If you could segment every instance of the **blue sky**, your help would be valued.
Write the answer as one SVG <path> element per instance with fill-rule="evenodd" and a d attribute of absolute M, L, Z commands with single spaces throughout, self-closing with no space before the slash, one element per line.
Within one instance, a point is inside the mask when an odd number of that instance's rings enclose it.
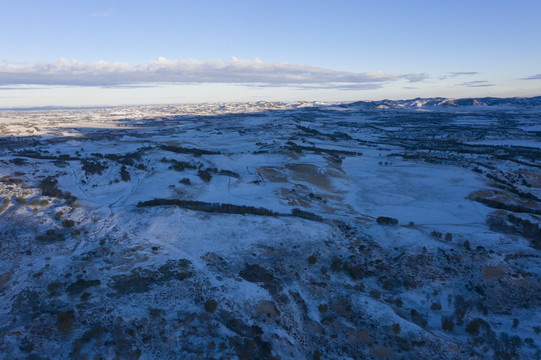
<path fill-rule="evenodd" d="M 259 1 L 115 1 L 1 0 L 0 5 L 0 107 L 48 105 L 102 105 L 217 101 L 292 100 L 352 100 L 413 97 L 528 96 L 541 95 L 541 1 L 528 0 L 502 1 L 475 0 L 450 2 L 409 0 Z"/>

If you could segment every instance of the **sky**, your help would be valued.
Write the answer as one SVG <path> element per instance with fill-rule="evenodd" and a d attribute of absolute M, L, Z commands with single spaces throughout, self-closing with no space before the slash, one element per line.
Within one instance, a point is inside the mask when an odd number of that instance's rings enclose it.
<path fill-rule="evenodd" d="M 432 97 L 524 97 L 541 95 L 541 0 L 456 0 L 451 2 L 414 0 L 279 0 L 267 1 L 249 0 L 158 0 L 150 1 L 128 0 L 0 0 L 0 108 L 35 106 L 94 106 L 225 101 L 346 101 Z"/>

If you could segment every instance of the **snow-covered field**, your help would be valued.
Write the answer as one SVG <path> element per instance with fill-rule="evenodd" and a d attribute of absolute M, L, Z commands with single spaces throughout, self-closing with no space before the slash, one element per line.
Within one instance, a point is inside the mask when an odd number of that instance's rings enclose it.
<path fill-rule="evenodd" d="M 541 105 L 522 101 L 490 103 L 417 99 L 411 102 L 351 103 L 244 103 L 149 106 L 98 109 L 0 112 L 0 358 L 124 358 L 128 359 L 271 358 L 313 359 L 416 358 L 424 359 L 541 358 L 541 147 Z"/>

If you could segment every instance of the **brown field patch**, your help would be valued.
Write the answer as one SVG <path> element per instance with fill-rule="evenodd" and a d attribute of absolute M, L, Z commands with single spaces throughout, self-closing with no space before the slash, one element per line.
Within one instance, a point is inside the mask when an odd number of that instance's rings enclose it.
<path fill-rule="evenodd" d="M 286 167 L 291 173 L 294 178 L 303 181 L 305 181 L 313 185 L 326 190 L 331 190 L 332 186 L 330 181 L 327 175 L 321 171 L 321 169 L 316 166 L 309 164 L 286 164 Z"/>

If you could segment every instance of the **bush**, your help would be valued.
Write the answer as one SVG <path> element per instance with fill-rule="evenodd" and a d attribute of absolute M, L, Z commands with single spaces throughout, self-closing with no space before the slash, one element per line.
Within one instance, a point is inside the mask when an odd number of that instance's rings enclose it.
<path fill-rule="evenodd" d="M 217 302 L 215 300 L 211 299 L 205 302 L 204 307 L 206 311 L 212 313 L 216 310 L 217 306 Z"/>
<path fill-rule="evenodd" d="M 291 210 L 292 217 L 293 216 L 294 216 L 302 218 L 309 220 L 321 222 L 323 221 L 323 218 L 320 216 L 310 212 L 301 210 L 297 208 L 295 208 Z"/>
<path fill-rule="evenodd" d="M 341 270 L 342 266 L 342 260 L 339 258 L 335 257 L 334 259 L 333 257 L 332 263 L 330 267 L 331 271 L 334 272 L 338 272 Z"/>
<path fill-rule="evenodd" d="M 131 177 L 128 171 L 127 170 L 125 165 L 122 165 L 121 169 L 120 170 L 121 179 L 124 181 L 128 181 L 131 180 Z"/>
<path fill-rule="evenodd" d="M 97 173 L 98 175 L 102 175 L 103 171 L 108 168 L 106 162 L 101 162 L 97 160 L 93 159 L 82 159 L 81 161 L 82 165 L 82 169 L 85 173 L 87 175 L 92 175 Z"/>
<path fill-rule="evenodd" d="M 483 328 L 490 328 L 489 324 L 485 321 L 483 319 L 477 318 L 468 323 L 465 330 L 470 334 L 473 335 L 479 334 L 480 329 Z"/>
<path fill-rule="evenodd" d="M 68 228 L 70 228 L 74 226 L 75 224 L 76 223 L 72 220 L 70 219 L 66 219 L 62 221 L 62 226 Z"/>
<path fill-rule="evenodd" d="M 396 225 L 398 224 L 398 220 L 394 218 L 383 216 L 381 216 L 376 219 L 376 222 L 381 225 Z"/>
<path fill-rule="evenodd" d="M 72 205 L 78 199 L 74 196 L 72 196 L 70 192 L 64 192 L 57 188 L 58 180 L 51 176 L 49 176 L 43 180 L 39 185 L 39 186 L 42 191 L 42 195 L 51 197 L 62 198 L 66 200 L 69 205 Z"/>
<path fill-rule="evenodd" d="M 188 178 L 184 178 L 179 181 L 179 182 L 185 185 L 191 185 L 191 180 Z"/>
<path fill-rule="evenodd" d="M 165 145 L 161 145 L 160 148 L 166 151 L 174 152 L 175 153 L 192 154 L 196 156 L 207 155 L 211 155 L 220 154 L 220 152 L 210 151 L 201 149 L 193 148 L 187 148 L 176 146 Z"/>
<path fill-rule="evenodd" d="M 75 316 L 75 314 L 73 310 L 69 310 L 67 311 L 63 311 L 57 314 L 57 326 L 59 331 L 65 334 L 67 334 L 71 331 L 73 324 Z"/>
<path fill-rule="evenodd" d="M 192 164 L 192 163 L 181 161 L 171 160 L 172 163 L 173 161 L 173 165 L 169 168 L 172 169 L 173 169 L 177 171 L 182 171 L 186 169 L 186 168 L 191 169 L 196 169 L 196 165 Z"/>
<path fill-rule="evenodd" d="M 420 313 L 414 309 L 411 309 L 410 313 L 412 321 L 418 325 L 424 327 L 427 325 L 427 321 L 425 317 Z"/>
<path fill-rule="evenodd" d="M 442 321 L 442 328 L 443 330 L 448 332 L 452 332 L 454 328 L 454 322 L 447 318 L 443 318 Z"/>
<path fill-rule="evenodd" d="M 169 206 L 172 205 L 192 210 L 212 213 L 245 214 L 249 214 L 263 216 L 278 216 L 279 214 L 271 210 L 260 207 L 260 208 L 249 206 L 220 203 L 210 203 L 198 201 L 171 199 L 155 199 L 138 203 L 137 207 Z"/>
<path fill-rule="evenodd" d="M 209 171 L 210 170 L 206 169 L 204 170 L 200 170 L 198 171 L 198 175 L 202 180 L 206 182 L 210 182 L 212 176 Z"/>
<path fill-rule="evenodd" d="M 37 241 L 42 242 L 52 242 L 56 240 L 60 241 L 64 241 L 66 237 L 62 234 L 58 234 L 55 229 L 50 229 L 46 231 L 44 235 L 38 235 L 36 238 Z"/>

